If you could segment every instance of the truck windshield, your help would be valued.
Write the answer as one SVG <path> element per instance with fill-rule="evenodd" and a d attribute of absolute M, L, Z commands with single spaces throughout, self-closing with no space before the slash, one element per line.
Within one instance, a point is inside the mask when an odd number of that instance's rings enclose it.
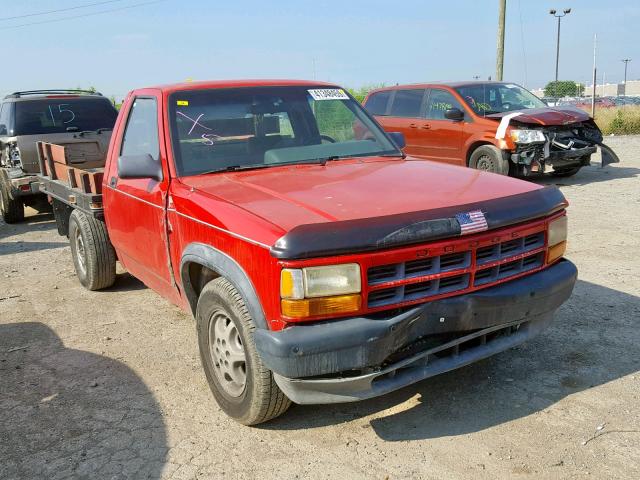
<path fill-rule="evenodd" d="M 15 135 L 34 135 L 71 132 L 113 128 L 117 115 L 117 111 L 106 98 L 97 98 L 59 97 L 15 102 Z"/>
<path fill-rule="evenodd" d="M 455 89 L 467 104 L 471 108 L 479 115 L 485 115 L 525 109 L 548 107 L 544 102 L 530 92 L 517 85 L 513 84 L 487 83 L 487 84 L 480 83 L 461 86 Z"/>
<path fill-rule="evenodd" d="M 321 162 L 343 158 L 379 155 L 400 156 L 401 152 L 368 116 L 360 105 L 339 88 L 322 86 L 314 87 L 287 86 L 283 87 L 246 87 L 240 88 L 184 91 L 173 93 L 169 100 L 169 111 L 173 148 L 178 174 L 184 176 L 227 170 L 251 168 L 262 168 L 287 164 Z"/>

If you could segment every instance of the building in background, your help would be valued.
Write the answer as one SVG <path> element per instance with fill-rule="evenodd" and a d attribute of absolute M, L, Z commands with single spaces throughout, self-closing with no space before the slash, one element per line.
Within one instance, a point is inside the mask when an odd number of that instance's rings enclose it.
<path fill-rule="evenodd" d="M 596 97 L 623 96 L 623 95 L 630 96 L 640 96 L 640 80 L 630 80 L 625 83 L 612 83 L 596 84 Z M 540 98 L 545 97 L 543 88 L 531 89 L 532 93 Z M 593 86 L 589 85 L 584 88 L 583 96 L 590 97 L 593 90 Z"/>

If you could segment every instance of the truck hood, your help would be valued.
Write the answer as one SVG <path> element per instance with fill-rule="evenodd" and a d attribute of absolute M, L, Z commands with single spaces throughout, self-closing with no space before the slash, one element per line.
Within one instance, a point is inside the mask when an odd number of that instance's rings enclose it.
<path fill-rule="evenodd" d="M 182 183 L 205 196 L 233 204 L 277 226 L 285 233 L 300 225 L 356 220 L 473 204 L 541 189 L 538 185 L 512 178 L 424 160 L 373 157 L 365 159 L 347 159 L 328 163 L 324 166 L 314 164 L 274 167 L 249 171 L 212 174 L 181 178 Z"/>
<path fill-rule="evenodd" d="M 544 126 L 559 126 L 582 122 L 589 120 L 590 116 L 585 112 L 579 109 L 570 107 L 564 108 L 556 108 L 546 107 L 548 108 L 525 109 L 492 114 L 485 117 L 498 120 L 505 116 L 516 112 L 521 114 L 512 120 L 519 123 L 534 124 Z"/>

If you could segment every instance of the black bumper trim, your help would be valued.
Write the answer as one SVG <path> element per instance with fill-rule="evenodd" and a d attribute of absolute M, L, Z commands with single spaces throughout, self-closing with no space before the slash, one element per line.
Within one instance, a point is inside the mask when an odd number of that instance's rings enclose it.
<path fill-rule="evenodd" d="M 550 215 L 566 207 L 567 201 L 559 189 L 553 185 L 506 197 L 475 203 L 372 218 L 303 225 L 297 226 L 280 238 L 271 249 L 271 255 L 280 259 L 300 259 L 370 251 L 395 247 L 460 236 L 460 226 L 455 217 L 457 213 L 480 210 L 485 214 L 489 230 L 529 221 Z"/>
<path fill-rule="evenodd" d="M 320 379 L 290 379 L 274 373 L 275 381 L 288 398 L 299 404 L 320 404 L 354 402 L 386 394 L 430 377 L 465 366 L 501 352 L 524 342 L 542 332 L 551 322 L 553 313 L 551 312 L 530 318 L 526 321 L 515 322 L 481 330 L 435 348 L 422 352 L 404 360 L 368 374 L 355 377 Z M 487 340 L 492 335 L 496 336 Z"/>
<path fill-rule="evenodd" d="M 570 164 L 568 163 L 580 164 L 580 160 L 584 157 L 589 156 L 597 152 L 597 148 L 594 146 L 590 147 L 586 147 L 581 149 L 569 150 L 559 150 L 550 152 L 548 157 L 544 159 L 545 162 L 553 165 Z"/>
<path fill-rule="evenodd" d="M 440 333 L 473 331 L 551 314 L 571 295 L 577 276 L 577 269 L 570 261 L 562 260 L 552 266 L 533 274 L 492 287 L 467 294 L 426 303 L 391 318 L 369 318 L 363 317 L 306 325 L 295 326 L 276 332 L 259 329 L 255 331 L 256 346 L 265 365 L 279 376 L 291 379 L 298 379 L 364 369 L 381 365 L 390 355 L 420 338 Z"/>

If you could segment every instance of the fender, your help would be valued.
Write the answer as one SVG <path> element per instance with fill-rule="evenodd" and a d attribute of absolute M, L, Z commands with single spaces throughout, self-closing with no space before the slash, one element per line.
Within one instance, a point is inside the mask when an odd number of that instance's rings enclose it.
<path fill-rule="evenodd" d="M 180 266 L 180 272 L 184 291 L 194 314 L 196 309 L 198 299 L 195 288 L 192 284 L 188 271 L 188 264 L 195 263 L 205 266 L 231 282 L 241 295 L 253 320 L 259 329 L 269 329 L 262 306 L 251 280 L 241 266 L 227 254 L 208 245 L 196 242 L 190 244 L 184 249 Z"/>

